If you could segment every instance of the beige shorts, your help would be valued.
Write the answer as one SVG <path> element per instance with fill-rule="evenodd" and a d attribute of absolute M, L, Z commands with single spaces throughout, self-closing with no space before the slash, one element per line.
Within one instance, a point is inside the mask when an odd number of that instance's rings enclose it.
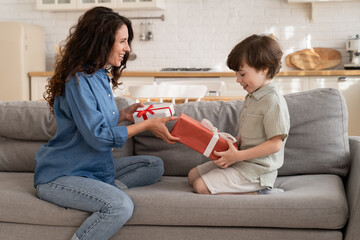
<path fill-rule="evenodd" d="M 234 168 L 230 167 L 223 169 L 219 168 L 214 162 L 210 161 L 197 166 L 197 170 L 205 183 L 211 194 L 224 193 L 241 193 L 254 192 L 263 189 L 260 185 L 260 181 L 254 182 L 250 182 L 246 179 L 238 172 Z"/>

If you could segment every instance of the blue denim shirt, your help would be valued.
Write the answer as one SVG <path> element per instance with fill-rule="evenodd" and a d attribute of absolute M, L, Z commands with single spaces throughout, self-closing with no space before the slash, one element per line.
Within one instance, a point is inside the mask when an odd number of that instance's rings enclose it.
<path fill-rule="evenodd" d="M 65 90 L 63 95 L 55 97 L 54 107 L 54 111 L 57 123 L 57 131 L 54 137 L 46 144 L 40 147 L 36 155 L 36 168 L 34 178 L 34 186 L 52 181 L 61 176 L 82 176 L 102 181 L 114 185 L 115 172 L 113 161 L 112 148 L 119 148 L 123 146 L 128 137 L 127 127 L 123 126 L 117 126 L 119 114 L 111 89 L 105 69 L 101 69 L 92 75 L 87 75 L 83 73 L 76 73 L 77 78 L 72 76 L 69 81 L 65 83 Z"/>

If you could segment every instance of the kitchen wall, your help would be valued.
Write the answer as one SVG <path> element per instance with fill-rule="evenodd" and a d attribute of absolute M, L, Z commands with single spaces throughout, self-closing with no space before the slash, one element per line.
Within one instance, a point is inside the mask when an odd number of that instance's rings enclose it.
<path fill-rule="evenodd" d="M 348 54 L 345 50 L 345 42 L 348 37 L 360 33 L 360 1 L 334 1 L 316 3 L 313 14 L 313 21 L 311 22 L 311 8 L 309 3 L 289 3 L 285 0 L 165 0 L 165 9 L 153 11 L 120 11 L 120 14 L 130 17 L 155 16 L 165 15 L 165 21 L 157 20 L 151 20 L 154 39 L 150 41 L 140 41 L 140 24 L 143 20 L 133 20 L 135 35 L 132 48 L 137 57 L 134 61 L 128 62 L 128 70 L 158 70 L 163 67 L 212 67 L 224 71 L 228 71 L 225 62 L 228 54 L 234 45 L 244 38 L 255 33 L 271 33 L 278 37 L 286 55 L 294 51 L 310 47 L 324 47 L 338 49 L 343 57 L 343 64 L 349 61 Z M 14 21 L 30 23 L 40 25 L 46 30 L 47 70 L 53 70 L 55 50 L 54 46 L 66 38 L 69 28 L 75 24 L 82 12 L 45 12 L 36 10 L 36 0 L 0 0 L 0 21 Z M 342 65 L 335 68 L 342 69 Z"/>

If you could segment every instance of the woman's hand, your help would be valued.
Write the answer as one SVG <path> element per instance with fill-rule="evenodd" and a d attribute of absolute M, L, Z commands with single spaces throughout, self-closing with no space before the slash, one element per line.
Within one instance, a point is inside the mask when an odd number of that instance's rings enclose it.
<path fill-rule="evenodd" d="M 239 161 L 239 155 L 240 151 L 236 149 L 232 142 L 228 140 L 227 139 L 228 146 L 229 144 L 229 149 L 225 151 L 221 152 L 214 151 L 214 155 L 221 157 L 217 160 L 213 160 L 216 165 L 221 168 L 226 168 L 235 163 Z"/>
<path fill-rule="evenodd" d="M 128 130 L 128 137 L 131 137 L 139 133 L 147 130 L 152 132 L 155 136 L 160 138 L 164 140 L 166 142 L 170 144 L 173 144 L 179 141 L 179 138 L 177 137 L 172 136 L 165 125 L 166 122 L 175 120 L 178 118 L 175 116 L 168 116 L 170 117 L 155 118 L 142 121 L 138 123 L 126 126 Z"/>
<path fill-rule="evenodd" d="M 121 121 L 127 120 L 133 123 L 134 123 L 134 120 L 133 115 L 136 110 L 140 107 L 144 107 L 145 106 L 141 103 L 135 103 L 126 108 L 119 111 L 119 119 L 118 123 L 123 122 Z"/>
<path fill-rule="evenodd" d="M 152 132 L 155 136 L 162 139 L 166 142 L 170 144 L 174 144 L 179 141 L 179 138 L 177 137 L 172 136 L 165 125 L 166 122 L 175 120 L 178 118 L 175 116 L 168 116 L 170 117 L 157 118 L 149 119 L 144 122 L 148 121 L 149 125 L 148 130 Z"/>

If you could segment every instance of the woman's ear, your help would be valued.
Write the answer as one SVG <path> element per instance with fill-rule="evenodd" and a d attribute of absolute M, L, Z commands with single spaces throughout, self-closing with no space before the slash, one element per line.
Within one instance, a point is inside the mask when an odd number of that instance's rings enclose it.
<path fill-rule="evenodd" d="M 266 76 L 268 72 L 269 68 L 268 68 L 261 70 L 262 74 Z"/>

